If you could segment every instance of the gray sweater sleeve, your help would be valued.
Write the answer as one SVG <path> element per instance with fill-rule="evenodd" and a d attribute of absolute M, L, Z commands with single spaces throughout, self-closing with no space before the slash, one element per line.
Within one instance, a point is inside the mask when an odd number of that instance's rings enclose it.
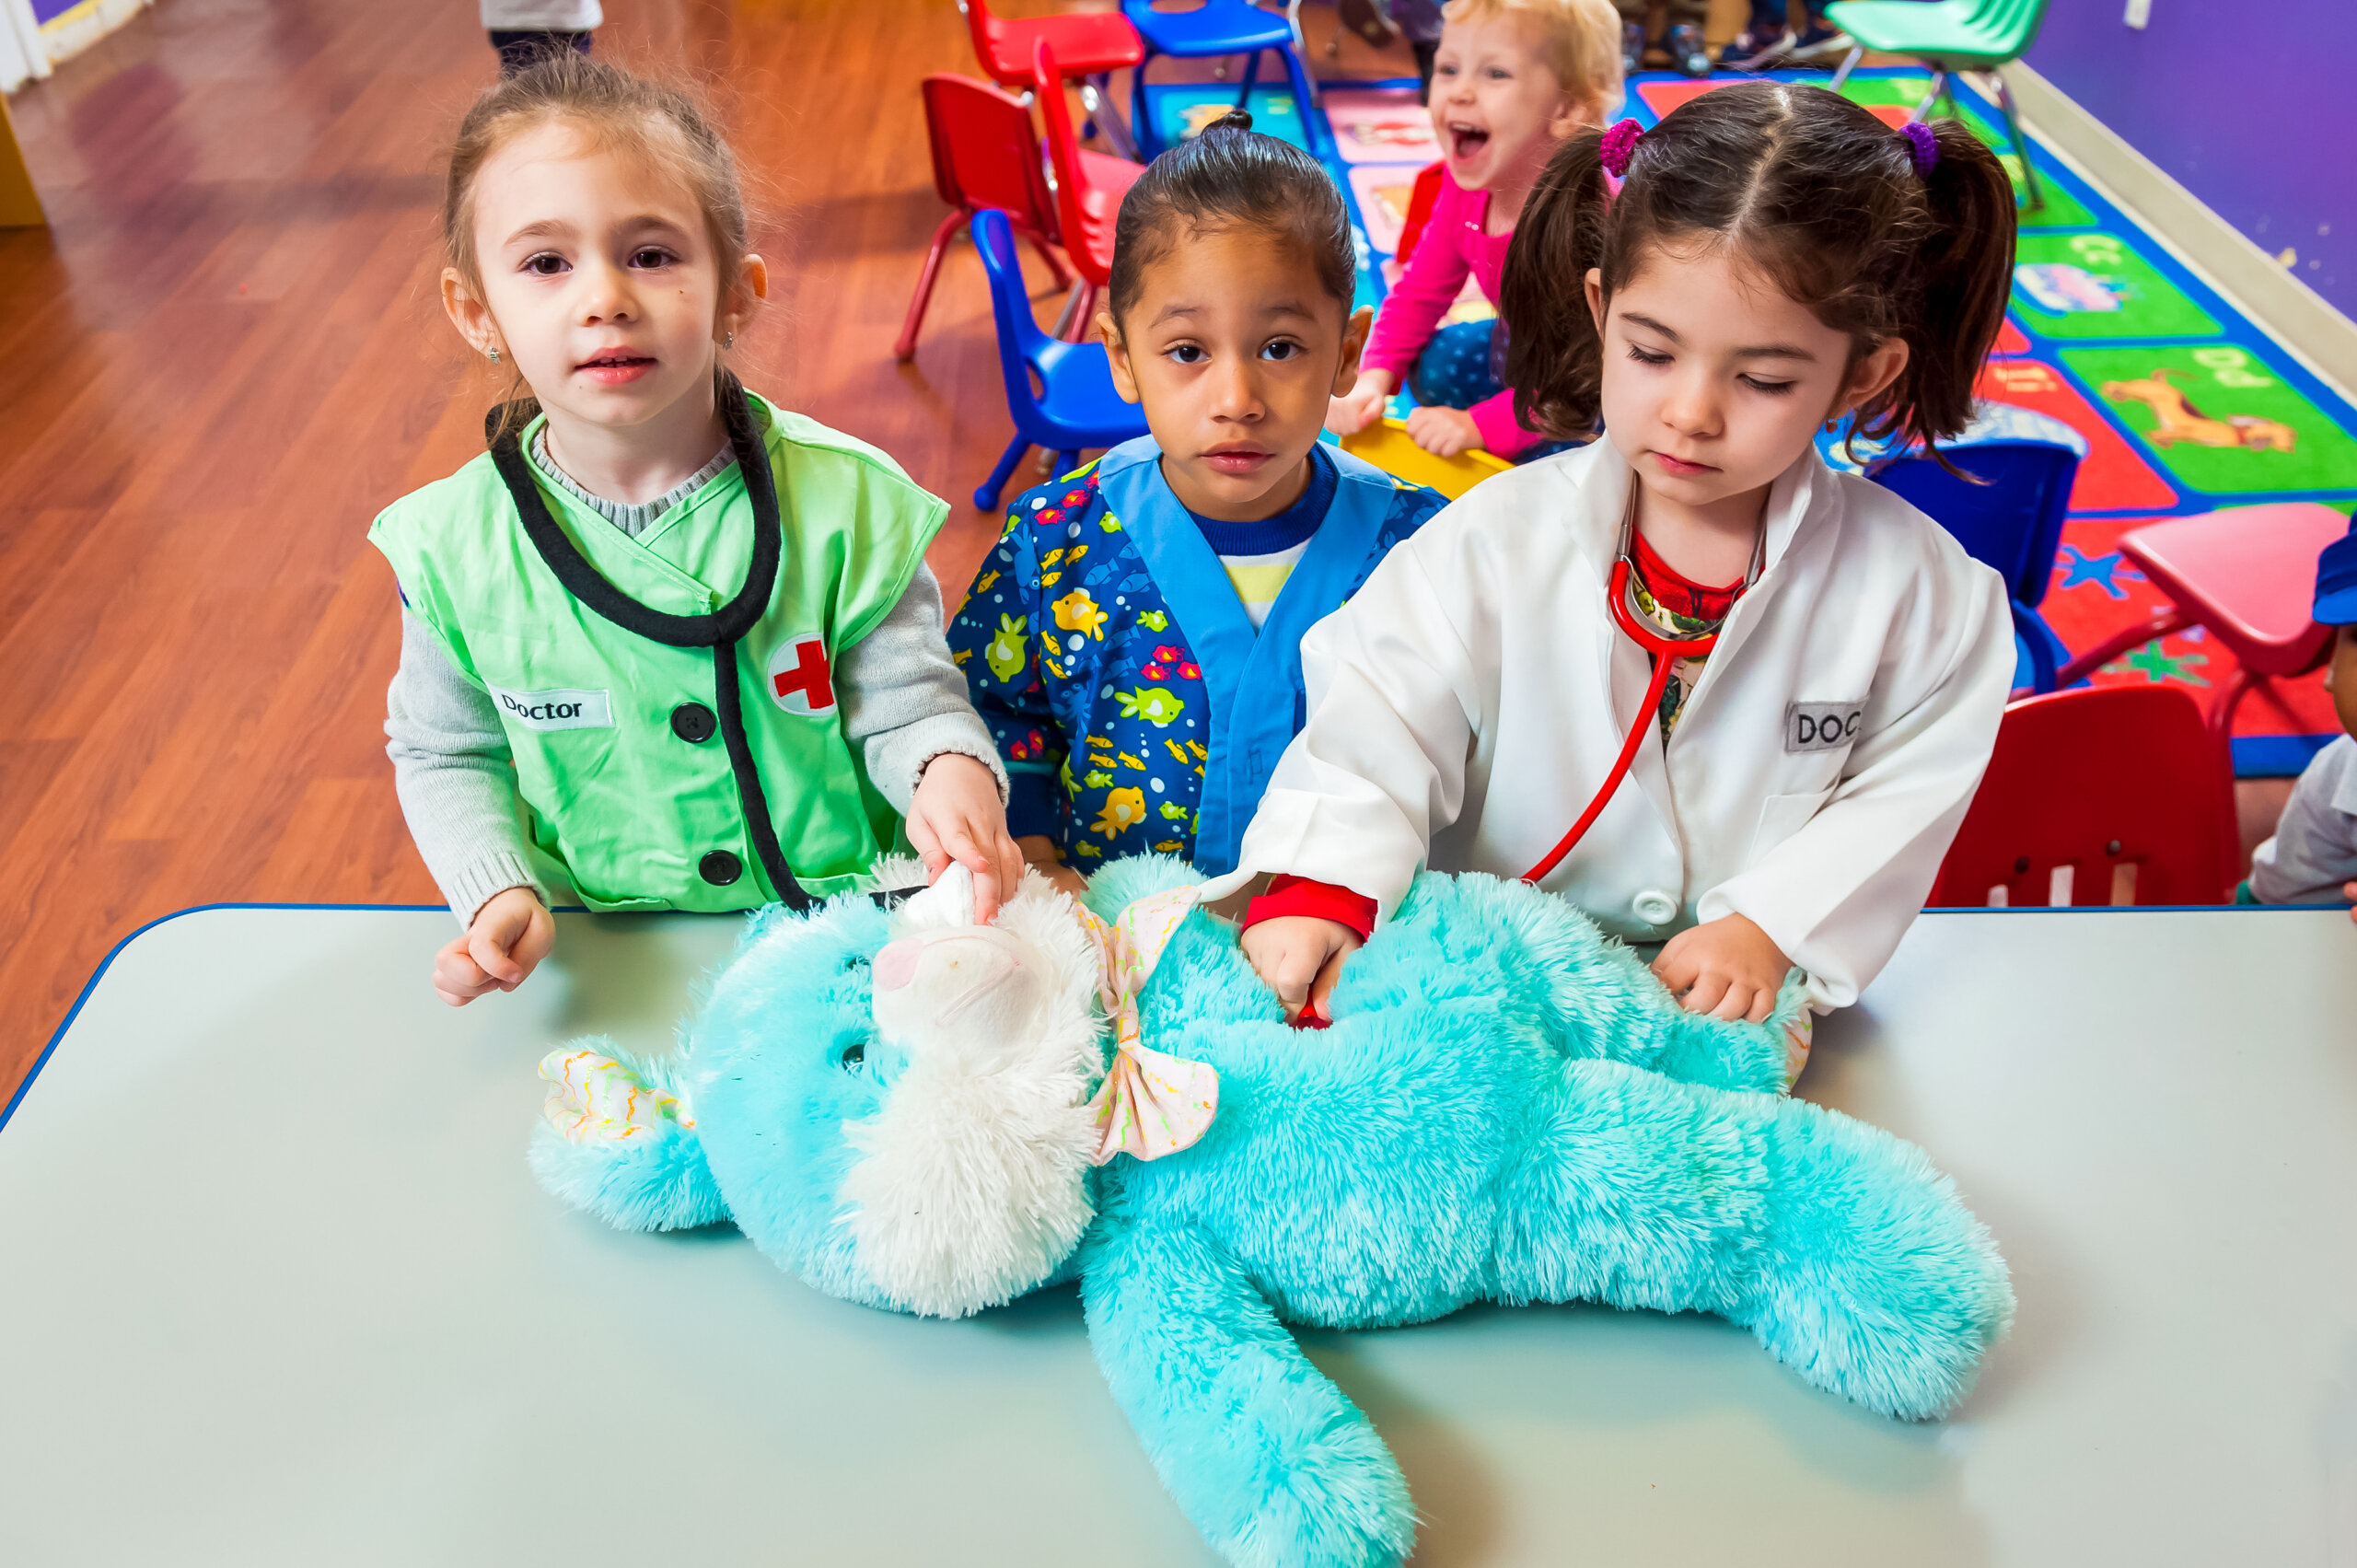
<path fill-rule="evenodd" d="M 517 816 L 511 752 L 490 695 L 462 674 L 422 620 L 403 610 L 401 662 L 388 693 L 387 746 L 404 817 L 422 857 L 462 926 L 493 896 L 510 887 L 530 887 L 545 904 L 552 895 L 531 872 Z M 992 770 L 1004 799 L 1007 785 L 1002 763 L 946 647 L 941 591 L 930 570 L 921 565 L 901 598 L 866 637 L 840 656 L 837 681 L 843 733 L 862 751 L 870 778 L 896 811 L 905 814 L 924 765 L 945 752 L 971 756 Z"/>
<path fill-rule="evenodd" d="M 902 597 L 866 637 L 839 656 L 838 685 L 845 738 L 861 747 L 869 777 L 894 809 L 905 815 L 923 767 L 936 756 L 952 752 L 974 758 L 991 770 L 1004 800 L 1007 788 L 1004 767 L 988 730 L 971 705 L 967 681 L 948 653 L 941 589 L 930 568 L 921 563 Z"/>
<path fill-rule="evenodd" d="M 545 905 L 551 895 L 531 873 L 517 814 L 511 752 L 491 697 L 459 670 L 425 624 L 404 608 L 400 664 L 388 692 L 387 747 L 403 814 L 422 858 L 463 927 L 490 898 L 511 887 L 530 888 Z"/>

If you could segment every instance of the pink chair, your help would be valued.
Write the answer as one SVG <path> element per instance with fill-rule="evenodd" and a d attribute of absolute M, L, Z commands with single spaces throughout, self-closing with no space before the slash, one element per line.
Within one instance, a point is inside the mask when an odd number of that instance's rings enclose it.
<path fill-rule="evenodd" d="M 2233 714 L 2249 691 L 2276 678 L 2302 675 L 2320 667 L 2329 654 L 2334 633 L 2310 620 L 2316 560 L 2324 546 L 2343 536 L 2351 527 L 2345 514 L 2316 503 L 2283 503 L 2234 508 L 2150 524 L 2119 535 L 2119 549 L 2173 602 L 2169 609 L 2071 659 L 2057 674 L 2057 685 L 2067 688 L 2114 658 L 2154 639 L 2199 624 L 2235 656 L 2239 668 L 2210 705 L 2209 737 L 2223 757 L 2230 759 Z"/>
<path fill-rule="evenodd" d="M 952 209 L 937 226 L 894 351 L 899 361 L 910 361 L 944 254 L 952 238 L 979 210 L 994 208 L 1007 213 L 1011 225 L 1032 243 L 1062 289 L 1074 285 L 1074 273 L 1053 247 L 1061 241 L 1054 193 L 1051 192 L 1028 110 L 1021 100 L 992 86 L 953 74 L 926 75 L 922 85 L 936 192 Z"/>

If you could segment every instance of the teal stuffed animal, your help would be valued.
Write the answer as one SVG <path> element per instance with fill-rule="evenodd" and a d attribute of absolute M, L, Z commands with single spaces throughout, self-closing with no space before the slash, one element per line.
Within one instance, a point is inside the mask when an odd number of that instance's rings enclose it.
<path fill-rule="evenodd" d="M 757 916 L 671 1058 L 637 1061 L 594 1040 L 549 1057 L 550 1107 L 532 1159 L 550 1191 L 625 1229 L 658 1229 L 733 1220 L 772 1260 L 824 1293 L 888 1308 L 956 1317 L 1076 1275 L 1096 1357 L 1171 1494 L 1229 1562 L 1284 1567 L 1398 1563 L 1412 1549 L 1415 1514 L 1399 1469 L 1366 1418 L 1303 1355 L 1285 1324 L 1354 1329 L 1422 1322 L 1480 1300 L 1713 1312 L 1743 1326 L 1800 1376 L 1889 1416 L 1931 1418 L 1957 1402 L 2013 1312 L 2007 1273 L 1989 1236 L 1919 1150 L 1852 1120 L 1782 1096 L 1784 1007 L 1767 1026 L 1728 1025 L 1684 1013 L 1637 960 L 1556 897 L 1484 877 L 1426 876 L 1346 969 L 1325 1030 L 1291 1029 L 1225 923 L 1185 903 L 1192 875 L 1174 861 L 1109 865 L 1086 895 L 1093 917 L 1033 877 L 990 929 L 973 927 L 961 871 L 891 912 L 859 896 Z"/>

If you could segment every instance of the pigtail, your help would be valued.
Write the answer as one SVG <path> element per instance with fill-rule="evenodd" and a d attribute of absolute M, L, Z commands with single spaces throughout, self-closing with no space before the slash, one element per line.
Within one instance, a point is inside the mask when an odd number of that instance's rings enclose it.
<path fill-rule="evenodd" d="M 1510 242 L 1501 281 L 1499 310 L 1507 339 L 1504 378 L 1515 393 L 1515 415 L 1524 426 L 1562 439 L 1584 439 L 1593 435 L 1598 414 L 1602 342 L 1587 305 L 1585 281 L 1589 270 L 1602 266 L 1608 192 L 1600 155 L 1602 132 L 1591 130 L 1572 137 L 1552 157 L 1527 197 Z"/>
<path fill-rule="evenodd" d="M 2010 291 L 2017 221 L 2012 182 L 2001 162 L 1960 120 L 1933 122 L 1938 160 L 1922 179 L 1933 227 L 1917 252 L 1921 291 L 1913 320 L 1903 331 L 1910 350 L 1909 364 L 1888 395 L 1894 423 L 1910 439 L 1927 445 L 1959 435 L 1973 419 L 1975 383 L 2001 327 Z"/>

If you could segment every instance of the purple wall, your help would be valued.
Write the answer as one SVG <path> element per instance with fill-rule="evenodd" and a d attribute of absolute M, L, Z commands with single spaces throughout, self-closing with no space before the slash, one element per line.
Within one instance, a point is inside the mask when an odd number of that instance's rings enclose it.
<path fill-rule="evenodd" d="M 2294 250 L 2297 276 L 2347 315 L 2357 318 L 2357 6 L 2345 0 L 2153 0 L 2146 29 L 2123 25 L 2124 0 L 2053 0 L 2027 63 L 2270 254 Z"/>

